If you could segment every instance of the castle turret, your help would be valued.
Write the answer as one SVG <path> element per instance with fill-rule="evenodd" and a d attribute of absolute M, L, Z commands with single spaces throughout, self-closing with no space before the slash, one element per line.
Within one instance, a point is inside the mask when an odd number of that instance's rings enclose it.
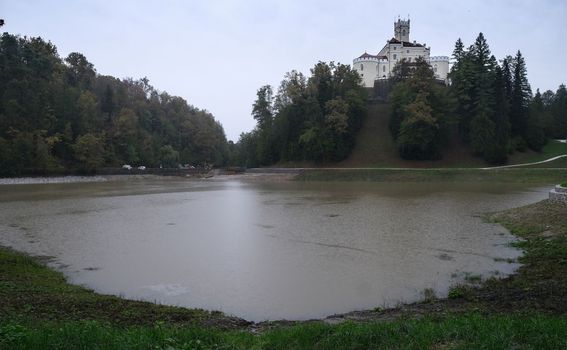
<path fill-rule="evenodd" d="M 431 56 L 429 59 L 429 63 L 434 72 L 435 79 L 442 80 L 447 84 L 448 83 L 449 63 L 449 56 Z"/>
<path fill-rule="evenodd" d="M 410 20 L 404 20 L 398 19 L 397 22 L 394 22 L 394 29 L 395 39 L 396 39 L 401 42 L 409 42 L 410 26 Z"/>

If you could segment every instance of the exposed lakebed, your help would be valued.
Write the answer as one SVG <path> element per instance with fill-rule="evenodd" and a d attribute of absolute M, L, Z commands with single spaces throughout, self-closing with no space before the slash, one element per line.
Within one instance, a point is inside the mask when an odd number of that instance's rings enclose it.
<path fill-rule="evenodd" d="M 176 305 L 221 311 L 251 320 L 316 318 L 354 310 L 388 306 L 420 299 L 428 287 L 443 297 L 452 284 L 461 282 L 466 275 L 501 276 L 514 272 L 518 265 L 510 262 L 521 253 L 508 246 L 513 238 L 502 227 L 484 222 L 478 214 L 532 203 L 545 198 L 549 187 L 478 183 L 322 183 L 310 182 L 252 183 L 231 179 L 198 181 L 175 178 L 137 178 L 130 181 L 12 185 L 0 186 L 0 243 L 31 254 L 55 257 L 49 263 L 64 272 L 72 283 L 83 284 L 100 292 Z"/>

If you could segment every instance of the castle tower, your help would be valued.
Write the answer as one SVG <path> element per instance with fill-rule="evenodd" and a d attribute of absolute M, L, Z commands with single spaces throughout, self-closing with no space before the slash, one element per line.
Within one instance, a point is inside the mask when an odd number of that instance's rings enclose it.
<path fill-rule="evenodd" d="M 402 42 L 409 42 L 410 26 L 410 20 L 404 20 L 398 19 L 397 22 L 394 22 L 394 27 L 395 39 L 396 39 Z"/>

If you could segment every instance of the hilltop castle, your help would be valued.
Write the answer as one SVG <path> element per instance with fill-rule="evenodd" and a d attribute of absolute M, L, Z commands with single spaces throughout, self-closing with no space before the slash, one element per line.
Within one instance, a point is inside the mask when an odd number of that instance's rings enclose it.
<path fill-rule="evenodd" d="M 410 42 L 410 19 L 406 20 L 398 19 L 394 24 L 394 38 L 387 41 L 385 46 L 381 49 L 377 55 L 373 55 L 366 53 L 353 60 L 353 66 L 362 78 L 362 84 L 366 87 L 374 87 L 375 80 L 388 79 L 392 73 L 393 69 L 397 62 L 405 59 L 409 62 L 413 62 L 420 57 L 424 58 L 431 66 L 435 74 L 435 78 L 447 82 L 447 77 L 449 70 L 449 57 L 445 56 L 430 56 L 430 48 L 423 44 L 417 43 L 416 41 Z"/>

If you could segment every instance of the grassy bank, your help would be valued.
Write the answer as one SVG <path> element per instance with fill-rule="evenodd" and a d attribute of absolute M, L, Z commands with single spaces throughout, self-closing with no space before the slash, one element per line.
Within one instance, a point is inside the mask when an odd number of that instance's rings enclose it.
<path fill-rule="evenodd" d="M 525 183 L 558 183 L 564 180 L 567 176 L 567 169 L 545 168 L 509 168 L 488 170 L 474 169 L 409 169 L 405 170 L 395 169 L 311 169 L 303 171 L 296 179 L 302 181 L 367 181 L 390 182 L 426 182 L 430 181 L 447 182 L 502 182 Z"/>
<path fill-rule="evenodd" d="M 78 286 L 69 286 L 61 274 L 46 267 L 34 259 L 7 249 L 0 249 L 0 349 L 29 349 L 46 348 L 69 349 L 86 348 L 109 349 L 345 349 L 359 348 L 450 349 L 508 349 L 512 348 L 539 349 L 561 349 L 567 346 L 567 205 L 543 201 L 532 205 L 488 215 L 487 220 L 501 223 L 523 239 L 517 245 L 526 252 L 520 261 L 524 264 L 516 275 L 502 280 L 490 279 L 477 288 L 466 285 L 453 287 L 449 299 L 438 300 L 432 297 L 426 302 L 402 306 L 396 309 L 356 312 L 338 317 L 344 323 L 330 324 L 320 321 L 311 322 L 251 324 L 243 320 L 205 311 L 163 306 L 100 295 Z"/>
<path fill-rule="evenodd" d="M 320 323 L 315 323 L 288 328 L 280 328 L 257 335 L 242 331 L 225 332 L 209 329 L 168 327 L 159 324 L 153 327 L 135 327 L 121 328 L 97 322 L 74 322 L 45 324 L 40 327 L 29 327 L 16 323 L 4 324 L 0 334 L 3 338 L 5 348 L 16 349 L 226 349 L 402 349 L 565 349 L 567 335 L 567 322 L 561 317 L 539 315 L 523 316 L 483 316 L 478 314 L 447 317 L 441 320 L 429 319 L 399 321 L 387 323 L 369 323 L 363 324 L 347 323 L 333 326 Z"/>

